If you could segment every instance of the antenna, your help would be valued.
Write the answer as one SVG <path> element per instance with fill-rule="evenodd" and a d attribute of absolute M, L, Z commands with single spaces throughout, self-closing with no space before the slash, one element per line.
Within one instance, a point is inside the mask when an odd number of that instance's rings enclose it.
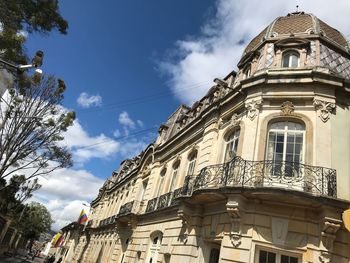
<path fill-rule="evenodd" d="M 296 12 L 298 12 L 299 5 L 296 5 Z"/>

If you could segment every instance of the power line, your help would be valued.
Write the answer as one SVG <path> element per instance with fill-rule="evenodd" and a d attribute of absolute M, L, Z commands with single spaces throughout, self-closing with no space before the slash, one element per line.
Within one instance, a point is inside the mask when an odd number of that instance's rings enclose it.
<path fill-rule="evenodd" d="M 155 93 L 151 95 L 142 97 L 135 98 L 118 102 L 107 104 L 102 107 L 93 109 L 88 109 L 84 110 L 84 109 L 79 110 L 79 114 L 84 113 L 96 112 L 100 111 L 109 110 L 117 108 L 122 107 L 138 104 L 152 101 L 160 99 L 165 97 L 171 94 L 171 90 L 166 90 L 166 91 Z M 207 84 L 211 83 L 211 81 L 202 81 L 204 82 L 199 82 L 195 84 L 190 85 L 185 88 L 178 89 L 177 92 L 179 92 L 198 88 Z"/>
<path fill-rule="evenodd" d="M 78 148 L 79 150 L 82 149 L 87 149 L 92 147 L 98 145 L 111 142 L 112 141 L 121 140 L 132 137 L 136 137 L 136 136 L 150 131 L 155 129 L 157 127 L 151 127 L 153 128 L 149 128 L 137 131 L 133 133 L 127 134 L 129 135 L 120 136 L 116 138 L 112 139 L 108 139 L 100 141 L 100 142 L 88 145 L 87 145 L 80 147 L 75 147 Z"/>

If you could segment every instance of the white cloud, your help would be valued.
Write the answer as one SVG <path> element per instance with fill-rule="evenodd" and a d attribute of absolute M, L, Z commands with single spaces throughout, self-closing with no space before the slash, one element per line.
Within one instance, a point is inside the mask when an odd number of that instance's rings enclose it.
<path fill-rule="evenodd" d="M 84 92 L 82 92 L 79 96 L 77 100 L 78 105 L 79 105 L 84 108 L 89 108 L 93 106 L 101 106 L 102 104 L 102 97 L 99 95 L 89 95 L 88 93 Z"/>
<path fill-rule="evenodd" d="M 120 125 L 121 125 L 124 132 L 123 136 L 128 136 L 130 132 L 130 130 L 133 130 L 138 127 L 143 127 L 143 123 L 141 120 L 137 120 L 135 121 L 132 119 L 130 117 L 128 113 L 129 112 L 124 111 L 120 113 L 118 119 Z M 121 134 L 120 130 L 116 129 L 118 130 L 114 131 L 115 137 L 119 137 Z M 119 136 L 116 136 L 117 135 Z"/>
<path fill-rule="evenodd" d="M 122 146 L 120 150 L 121 155 L 128 158 L 135 156 L 138 154 L 147 147 L 148 143 L 149 143 L 147 138 L 138 139 L 134 138 L 130 138 L 122 142 Z"/>
<path fill-rule="evenodd" d="M 103 133 L 97 136 L 91 136 L 85 131 L 81 125 L 78 120 L 75 120 L 73 126 L 69 127 L 65 134 L 65 138 L 63 142 L 72 152 L 74 161 L 78 163 L 83 163 L 93 158 L 107 159 L 115 155 L 119 151 L 120 147 L 120 143 L 104 135 Z"/>
<path fill-rule="evenodd" d="M 73 221 L 76 221 L 81 210 L 84 209 L 88 212 L 89 208 L 85 207 L 82 203 L 89 204 L 97 196 L 98 190 L 102 185 L 104 181 L 85 170 L 64 169 L 54 171 L 51 175 L 46 177 L 47 179 L 39 177 L 39 183 L 42 184 L 42 188 L 35 193 L 31 201 L 37 201 L 45 205 L 52 215 L 55 222 L 52 228 L 56 231 Z"/>
<path fill-rule="evenodd" d="M 256 0 L 246 1 L 224 0 L 218 0 L 216 14 L 214 18 L 205 22 L 199 36 L 193 36 L 187 40 L 180 40 L 175 43 L 175 46 L 166 59 L 159 64 L 161 71 L 169 74 L 171 81 L 171 88 L 175 96 L 185 103 L 190 104 L 204 95 L 211 86 L 210 84 L 215 77 L 223 77 L 235 68 L 242 54 L 243 50 L 250 40 L 254 37 L 277 17 L 285 15 L 296 10 L 296 2 L 291 0 L 279 1 L 281 0 Z M 304 0 L 298 1 L 300 10 L 314 14 L 321 19 L 349 36 L 350 30 L 347 21 L 348 11 L 350 7 L 350 1 L 344 0 L 339 0 L 331 3 L 327 0 L 310 1 Z M 172 54 L 178 54 L 175 58 Z"/>
<path fill-rule="evenodd" d="M 130 118 L 128 113 L 125 111 L 121 112 L 118 119 L 120 124 L 127 128 L 134 129 L 135 127 L 136 126 L 134 121 Z"/>
<path fill-rule="evenodd" d="M 121 133 L 119 129 L 117 129 L 113 132 L 113 136 L 117 138 L 121 136 Z"/>

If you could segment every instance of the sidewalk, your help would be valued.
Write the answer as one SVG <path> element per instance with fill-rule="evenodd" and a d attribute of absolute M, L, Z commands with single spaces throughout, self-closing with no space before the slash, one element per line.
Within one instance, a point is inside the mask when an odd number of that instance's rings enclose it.
<path fill-rule="evenodd" d="M 0 256 L 0 263 L 10 262 L 11 263 L 42 263 L 44 262 L 44 258 L 40 258 L 36 257 L 33 262 L 31 259 L 27 259 L 25 256 L 21 256 L 17 255 L 17 256 L 10 257 L 6 257 Z"/>

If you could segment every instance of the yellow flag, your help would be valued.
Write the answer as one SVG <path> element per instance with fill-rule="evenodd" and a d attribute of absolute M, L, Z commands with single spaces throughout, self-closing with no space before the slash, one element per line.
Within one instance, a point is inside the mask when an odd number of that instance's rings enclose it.
<path fill-rule="evenodd" d="M 61 233 L 57 233 L 54 237 L 51 243 L 52 246 L 55 246 L 57 242 L 61 236 L 62 234 Z"/>

